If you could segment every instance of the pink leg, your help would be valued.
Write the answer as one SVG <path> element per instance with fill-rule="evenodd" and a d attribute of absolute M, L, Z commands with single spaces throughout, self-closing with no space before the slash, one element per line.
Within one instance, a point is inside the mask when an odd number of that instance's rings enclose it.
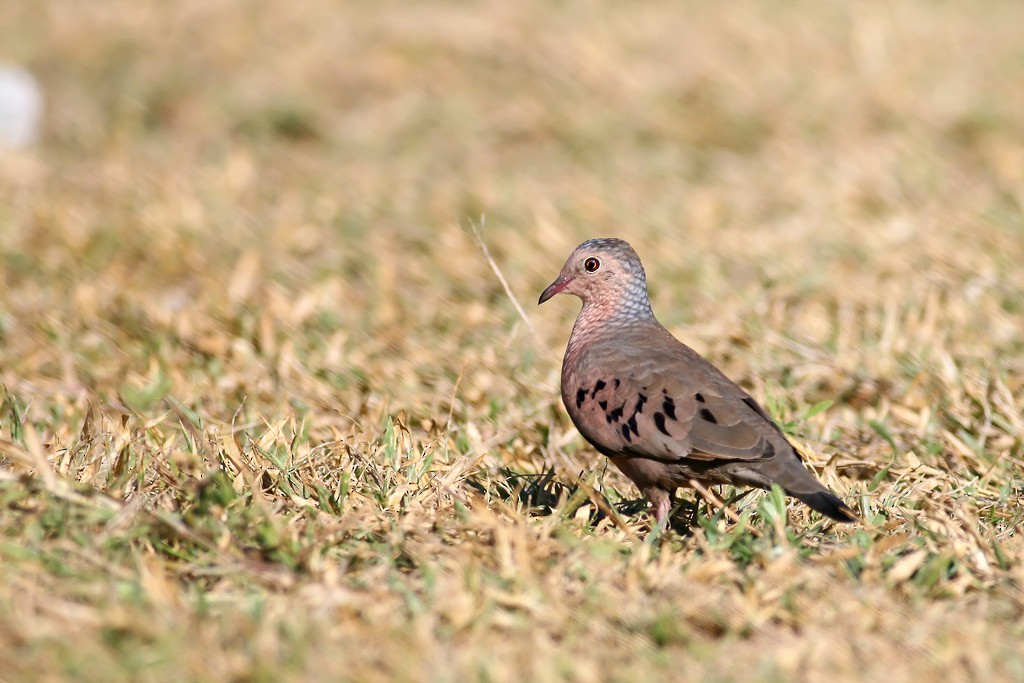
<path fill-rule="evenodd" d="M 671 497 L 665 491 L 658 489 L 654 489 L 644 492 L 652 504 L 653 509 L 653 513 L 656 523 L 663 527 L 666 525 L 667 519 L 671 506 Z"/>

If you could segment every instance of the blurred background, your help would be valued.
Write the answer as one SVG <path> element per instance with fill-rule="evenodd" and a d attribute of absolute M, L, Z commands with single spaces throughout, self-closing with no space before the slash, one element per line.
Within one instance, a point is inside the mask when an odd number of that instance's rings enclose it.
<path fill-rule="evenodd" d="M 23 663 L 22 673 L 92 671 L 102 681 L 164 661 L 166 680 L 216 669 L 221 680 L 279 680 L 282 671 L 363 672 L 365 680 L 416 679 L 421 664 L 442 680 L 450 662 L 487 680 L 603 677 L 619 654 L 647 657 L 622 680 L 647 672 L 746 674 L 792 681 L 800 675 L 1013 677 L 1011 625 L 1021 623 L 1019 510 L 1024 361 L 1024 3 L 783 1 L 671 2 L 148 0 L 5 0 L 0 7 L 0 486 L 5 503 L 0 660 Z M 577 242 L 602 235 L 630 240 L 646 263 L 654 309 L 664 324 L 738 380 L 812 446 L 822 478 L 866 513 L 867 525 L 800 548 L 822 554 L 822 564 L 775 563 L 768 527 L 725 549 L 685 542 L 655 560 L 639 513 L 625 531 L 501 509 L 516 473 L 548 472 L 564 488 L 603 465 L 575 434 L 558 400 L 558 367 L 577 304 L 561 297 L 539 309 L 533 304 Z M 636 492 L 610 471 L 599 482 L 614 502 Z M 423 458 L 421 472 L 380 463 L 397 452 Z M 506 291 L 476 241 L 474 224 L 510 287 Z M 935 599 L 930 618 L 900 610 Z M 306 483 L 277 484 L 285 470 Z"/>
<path fill-rule="evenodd" d="M 618 235 L 634 243 L 649 266 L 656 309 L 670 326 L 720 316 L 720 302 L 738 294 L 748 307 L 780 280 L 786 296 L 810 293 L 829 305 L 874 306 L 901 296 L 985 297 L 1012 309 L 1020 290 L 1021 190 L 1024 173 L 1024 57 L 1015 35 L 1024 8 L 1013 2 L 991 2 L 982 13 L 968 3 L 645 3 L 415 3 L 148 2 L 105 0 L 91 3 L 10 2 L 0 9 L 0 59 L 35 76 L 46 102 L 37 142 L 0 165 L 0 235 L 7 327 L 45 307 L 57 334 L 76 338 L 75 355 L 91 353 L 77 319 L 124 347 L 125 320 L 202 338 L 204 321 L 188 321 L 190 312 L 245 301 L 262 308 L 262 283 L 272 283 L 284 301 L 309 288 L 317 300 L 291 316 L 319 316 L 374 337 L 355 344 L 367 355 L 425 341 L 424 334 L 469 335 L 481 319 L 514 321 L 508 302 L 466 228 L 474 220 L 523 301 L 530 304 L 575 243 L 592 236 Z M 973 306 L 953 311 L 959 326 L 984 330 L 989 350 L 1018 349 L 1019 328 L 996 311 Z M 553 347 L 563 341 L 568 313 L 545 310 L 541 327 L 554 322 Z M 783 322 L 783 333 L 825 342 L 822 331 Z M 75 359 L 62 367 L 63 379 L 90 382 Z M 113 348 L 98 372 L 120 372 Z M 27 338 L 8 338 L 8 354 Z"/>

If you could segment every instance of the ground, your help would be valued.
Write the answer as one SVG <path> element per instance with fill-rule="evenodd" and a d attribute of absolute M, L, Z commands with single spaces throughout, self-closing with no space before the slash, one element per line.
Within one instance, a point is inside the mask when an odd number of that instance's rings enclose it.
<path fill-rule="evenodd" d="M 0 681 L 164 681 L 658 681 L 1024 680 L 1024 635 L 1024 416 L 1024 4 L 949 2 L 421 2 L 47 0 L 0 4 L 0 58 L 30 68 L 46 91 L 46 116 L 39 146 L 0 156 Z M 577 242 L 602 235 L 629 239 L 646 263 L 654 309 L 664 324 L 754 394 L 802 446 L 815 473 L 864 517 L 839 526 L 774 493 L 752 493 L 722 508 L 683 494 L 672 530 L 653 532 L 638 492 L 577 435 L 557 397 L 560 359 L 578 304 L 561 296 L 539 309 L 533 304 Z"/>

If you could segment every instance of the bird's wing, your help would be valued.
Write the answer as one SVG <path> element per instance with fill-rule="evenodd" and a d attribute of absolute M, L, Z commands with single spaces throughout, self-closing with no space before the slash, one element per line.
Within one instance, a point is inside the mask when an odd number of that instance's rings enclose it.
<path fill-rule="evenodd" d="M 641 353 L 624 352 L 611 363 L 592 357 L 568 388 L 565 398 L 571 416 L 582 434 L 602 452 L 614 455 L 631 455 L 670 461 L 683 459 L 748 461 L 773 458 L 781 434 L 760 405 L 709 363 L 690 349 L 673 339 L 668 354 L 648 351 Z"/>

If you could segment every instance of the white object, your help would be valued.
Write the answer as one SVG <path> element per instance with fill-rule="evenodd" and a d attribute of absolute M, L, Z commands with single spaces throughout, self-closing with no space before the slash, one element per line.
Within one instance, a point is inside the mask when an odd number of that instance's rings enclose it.
<path fill-rule="evenodd" d="M 27 147 L 37 142 L 43 105 L 42 92 L 35 78 L 27 71 L 19 67 L 8 65 L 0 65 L 0 148 L 14 149 Z"/>

